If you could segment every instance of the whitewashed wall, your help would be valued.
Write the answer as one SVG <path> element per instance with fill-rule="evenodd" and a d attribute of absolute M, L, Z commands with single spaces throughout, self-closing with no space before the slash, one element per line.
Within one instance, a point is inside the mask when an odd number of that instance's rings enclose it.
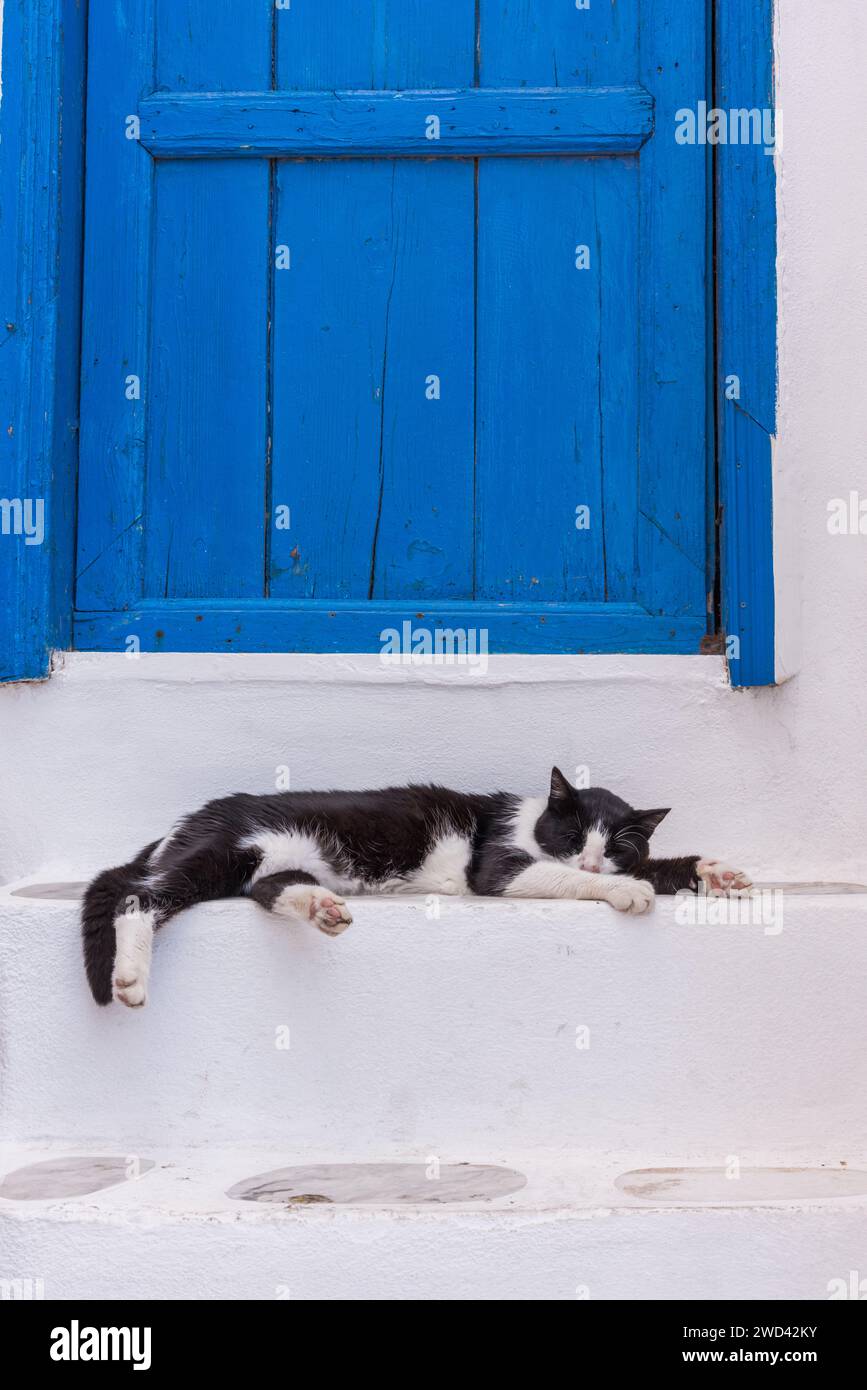
<path fill-rule="evenodd" d="M 567 769 L 587 763 L 594 779 L 641 803 L 675 807 L 658 838 L 667 850 L 717 849 L 767 876 L 867 878 L 867 536 L 830 536 L 826 526 L 828 499 L 867 492 L 867 390 L 864 385 L 867 291 L 863 227 L 867 218 L 867 149 L 860 123 L 867 17 L 863 0 L 838 0 L 832 11 L 812 0 L 779 0 L 777 77 L 785 140 L 779 160 L 781 409 L 775 458 L 781 662 L 795 676 L 777 689 L 733 693 L 717 658 L 500 658 L 484 677 L 441 680 L 382 672 L 376 658 L 66 657 L 63 670 L 46 684 L 0 690 L 0 879 L 48 868 L 77 875 L 121 858 L 202 799 L 237 789 L 270 790 L 279 766 L 289 764 L 294 785 L 360 785 L 431 776 L 468 788 L 542 789 L 552 759 Z"/>

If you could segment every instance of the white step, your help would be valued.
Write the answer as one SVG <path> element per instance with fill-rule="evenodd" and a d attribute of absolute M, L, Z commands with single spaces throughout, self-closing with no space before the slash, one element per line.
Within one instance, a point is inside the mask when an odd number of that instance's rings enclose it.
<path fill-rule="evenodd" d="M 863 1007 L 867 894 L 787 891 L 750 922 L 689 923 L 678 902 L 661 900 L 650 918 L 625 919 L 603 905 L 439 899 L 439 918 L 425 899 L 355 900 L 355 925 L 337 941 L 274 919 L 246 900 L 203 905 L 178 918 L 158 936 L 150 1003 L 141 1012 L 92 1004 L 81 967 L 76 902 L 19 884 L 0 890 L 0 1175 L 0 1282 L 4 1291 L 55 1298 L 538 1299 L 611 1298 L 825 1298 L 834 1279 L 846 1288 L 862 1265 L 867 1195 L 867 1012 Z M 9 1180 L 22 1167 L 94 1157 L 115 1157 L 121 1181 L 98 1191 L 46 1196 L 43 1169 Z M 264 1205 L 227 1195 L 236 1184 L 297 1164 L 315 1201 Z M 410 1187 L 385 1185 L 383 1164 L 417 1164 Z M 497 1169 L 498 1195 L 491 1196 L 469 1165 Z M 339 1189 L 309 1169 L 346 1164 Z"/>
<path fill-rule="evenodd" d="M 479 1156 L 501 1151 L 543 1149 L 717 1155 L 810 1150 L 841 1160 L 867 1148 L 867 1011 L 864 1007 L 867 894 L 784 894 L 782 926 L 682 924 L 675 900 L 659 900 L 652 917 L 624 918 L 605 905 L 440 898 L 437 921 L 423 899 L 370 898 L 353 901 L 354 925 L 336 942 L 302 926 L 276 920 L 248 901 L 224 901 L 191 909 L 158 933 L 149 1004 L 141 1011 L 97 1007 L 90 998 L 80 960 L 77 902 L 29 898 L 26 884 L 0 889 L 0 1131 L 7 1140 L 103 1141 L 116 1147 L 248 1143 L 288 1146 L 295 1152 L 376 1157 L 382 1150 Z"/>
<path fill-rule="evenodd" d="M 682 1197 L 668 1176 L 667 1196 L 637 1197 L 616 1184 L 621 1160 L 536 1152 L 493 1156 L 527 1176 L 526 1186 L 511 1195 L 459 1205 L 259 1205 L 226 1196 L 234 1182 L 291 1161 L 310 1162 L 306 1154 L 211 1146 L 194 1151 L 154 1150 L 155 1167 L 92 1196 L 47 1200 L 0 1200 L 0 1246 L 5 1295 L 57 1299 L 525 1299 L 825 1299 L 835 1287 L 850 1290 L 853 1272 L 863 1268 L 867 1173 L 849 1174 L 863 1195 L 817 1196 L 823 1181 L 841 1173 L 816 1168 L 794 1175 L 769 1169 L 730 1182 L 720 1170 Z M 6 1173 L 70 1150 L 35 1144 L 0 1150 L 0 1170 Z"/>

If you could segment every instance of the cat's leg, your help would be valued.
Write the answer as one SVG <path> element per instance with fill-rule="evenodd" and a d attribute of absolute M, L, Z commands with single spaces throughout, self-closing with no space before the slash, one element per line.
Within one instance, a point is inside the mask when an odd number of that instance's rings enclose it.
<path fill-rule="evenodd" d="M 114 921 L 115 955 L 112 983 L 113 998 L 131 1008 L 143 1007 L 147 998 L 154 934 L 174 916 L 190 906 L 236 893 L 252 867 L 246 855 L 237 861 L 220 854 L 210 845 L 164 866 L 162 860 L 153 868 L 146 866 L 138 881 L 119 901 Z"/>
<path fill-rule="evenodd" d="M 304 922 L 310 922 L 327 935 L 334 937 L 342 933 L 353 921 L 343 898 L 321 885 L 311 874 L 298 870 L 289 870 L 268 875 L 257 880 L 250 889 L 249 896 L 263 907 L 276 914 L 291 917 Z"/>
<path fill-rule="evenodd" d="M 650 882 L 658 894 L 671 895 L 685 890 L 697 891 L 702 884 L 706 892 L 715 895 L 730 894 L 734 895 L 751 890 L 752 883 L 748 875 L 732 868 L 723 861 L 707 859 L 694 855 L 679 858 L 651 859 L 642 864 L 639 871 L 640 877 Z"/>
<path fill-rule="evenodd" d="M 146 1003 L 155 929 L 166 920 L 166 913 L 158 913 L 149 898 L 132 892 L 126 898 L 115 918 L 115 954 L 112 981 L 112 995 L 115 1000 L 131 1008 L 140 1008 Z"/>
<path fill-rule="evenodd" d="M 170 918 L 199 899 L 188 892 L 173 899 L 166 895 L 155 896 L 144 890 L 129 894 L 120 905 L 114 922 L 115 932 L 115 954 L 112 984 L 112 993 L 115 1000 L 131 1008 L 143 1007 L 147 999 L 154 935 Z"/>
<path fill-rule="evenodd" d="M 491 854 L 484 856 L 474 870 L 470 884 L 474 893 L 531 898 L 553 898 L 604 901 L 619 911 L 635 914 L 644 913 L 652 907 L 654 899 L 653 888 L 648 882 L 626 876 L 587 872 L 557 860 L 533 860 L 528 854 L 495 848 Z"/>

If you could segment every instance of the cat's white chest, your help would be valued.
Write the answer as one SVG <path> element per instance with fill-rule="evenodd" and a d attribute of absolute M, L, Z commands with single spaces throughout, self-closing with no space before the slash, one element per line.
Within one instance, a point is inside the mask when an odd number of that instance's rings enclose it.
<path fill-rule="evenodd" d="M 445 835 L 437 840 L 418 869 L 406 877 L 399 891 L 406 893 L 440 893 L 446 895 L 465 894 L 469 892 L 467 877 L 472 851 L 471 842 L 464 836 L 455 833 Z"/>

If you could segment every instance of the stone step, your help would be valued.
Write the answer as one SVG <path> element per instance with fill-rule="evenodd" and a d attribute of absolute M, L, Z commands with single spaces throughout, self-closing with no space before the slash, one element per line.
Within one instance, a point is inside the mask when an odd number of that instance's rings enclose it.
<path fill-rule="evenodd" d="M 343 1155 L 246 1147 L 121 1153 L 90 1145 L 29 1145 L 0 1149 L 0 1297 L 59 1299 L 239 1299 L 274 1300 L 421 1299 L 819 1299 L 858 1296 L 867 1196 L 867 1173 L 801 1154 L 737 1169 L 699 1161 L 639 1163 L 635 1155 L 572 1155 L 540 1151 L 462 1155 L 392 1155 L 389 1162 L 350 1161 Z M 243 1200 L 243 1192 L 269 1200 Z"/>
<path fill-rule="evenodd" d="M 276 920 L 245 899 L 202 905 L 178 917 L 157 938 L 149 1004 L 141 1011 L 93 1005 L 82 971 L 75 900 L 33 896 L 32 884 L 0 889 L 0 1131 L 8 1140 L 88 1140 L 127 1154 L 158 1146 L 263 1144 L 303 1156 L 381 1159 L 393 1154 L 452 1155 L 457 1162 L 509 1151 L 609 1152 L 644 1155 L 643 1167 L 666 1155 L 748 1163 L 750 1154 L 810 1152 L 852 1166 L 867 1146 L 867 1012 L 864 1008 L 867 894 L 783 891 L 780 898 L 726 904 L 729 922 L 701 921 L 708 903 L 661 900 L 648 918 L 624 918 L 602 904 L 496 900 L 367 898 L 353 901 L 354 926 L 335 942 L 303 926 Z"/>

